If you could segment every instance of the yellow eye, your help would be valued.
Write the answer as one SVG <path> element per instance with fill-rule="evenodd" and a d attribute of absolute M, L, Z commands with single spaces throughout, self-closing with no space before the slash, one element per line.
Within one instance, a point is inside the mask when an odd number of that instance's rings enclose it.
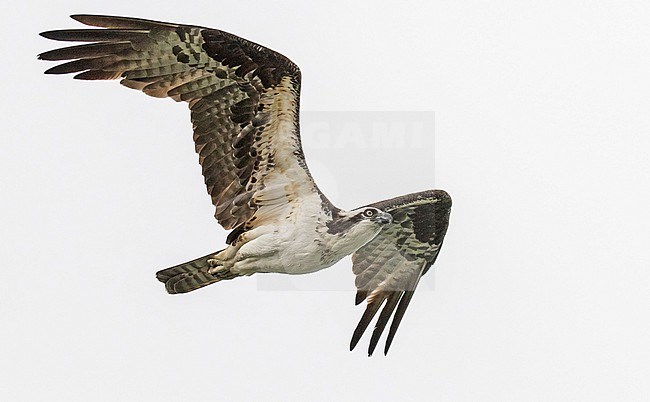
<path fill-rule="evenodd" d="M 372 217 L 376 214 L 375 210 L 371 209 L 366 209 L 368 210 L 365 210 L 363 214 L 364 214 L 365 217 Z"/>

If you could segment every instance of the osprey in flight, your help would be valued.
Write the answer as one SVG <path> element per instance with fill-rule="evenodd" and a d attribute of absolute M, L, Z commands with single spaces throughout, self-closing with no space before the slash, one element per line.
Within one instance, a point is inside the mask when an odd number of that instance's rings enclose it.
<path fill-rule="evenodd" d="M 435 262 L 447 229 L 452 201 L 446 191 L 434 190 L 406 195 L 350 210 L 336 208 L 317 187 L 306 165 L 299 133 L 299 103 L 301 76 L 299 68 L 285 56 L 234 35 L 215 29 L 130 18 L 92 15 L 73 15 L 73 19 L 98 29 L 75 29 L 44 32 L 42 36 L 48 39 L 90 43 L 52 50 L 38 55 L 43 60 L 73 60 L 48 69 L 47 74 L 77 73 L 74 78 L 85 80 L 104 80 L 121 79 L 121 84 L 151 96 L 187 102 L 191 112 L 195 145 L 207 189 L 216 208 L 215 218 L 227 230 L 232 230 L 226 240 L 227 248 L 158 272 L 157 277 L 171 294 L 189 292 L 214 283 L 256 273 L 306 274 L 329 267 L 351 253 L 357 289 L 356 305 L 367 299 L 366 309 L 352 337 L 350 349 L 354 348 L 375 315 L 383 305 L 371 337 L 368 353 L 372 354 L 384 329 L 394 313 L 384 351 L 387 352 L 420 279 Z"/>

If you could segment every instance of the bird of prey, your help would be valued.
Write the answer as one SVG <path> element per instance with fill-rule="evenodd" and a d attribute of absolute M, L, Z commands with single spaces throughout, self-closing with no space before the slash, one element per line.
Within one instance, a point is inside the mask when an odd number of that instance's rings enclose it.
<path fill-rule="evenodd" d="M 140 19 L 97 15 L 72 15 L 74 20 L 96 28 L 47 31 L 40 34 L 47 39 L 87 43 L 49 51 L 38 55 L 43 60 L 72 60 L 48 69 L 45 74 L 77 73 L 74 78 L 84 80 L 120 80 L 121 84 L 154 97 L 171 98 L 189 105 L 196 149 L 207 189 L 216 210 L 215 217 L 224 229 L 230 230 L 224 249 L 176 266 L 159 271 L 156 275 L 170 294 L 189 292 L 217 282 L 258 273 L 306 274 L 329 267 L 351 253 L 357 289 L 356 305 L 367 299 L 367 306 L 351 340 L 350 351 L 354 348 L 373 318 L 383 305 L 371 337 L 368 354 L 372 354 L 385 328 L 393 315 L 384 351 L 388 350 L 420 279 L 436 260 L 447 229 L 452 199 L 443 190 L 432 190 L 406 195 L 350 210 L 336 208 L 316 185 L 306 165 L 299 132 L 299 103 L 301 76 L 299 68 L 286 57 L 265 47 L 220 30 Z"/>

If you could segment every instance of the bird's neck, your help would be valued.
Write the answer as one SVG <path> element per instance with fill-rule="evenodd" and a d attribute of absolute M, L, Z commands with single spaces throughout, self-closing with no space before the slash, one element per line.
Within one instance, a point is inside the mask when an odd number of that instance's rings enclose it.
<path fill-rule="evenodd" d="M 333 221 L 329 226 L 330 230 L 328 231 L 329 237 L 329 244 L 332 251 L 337 254 L 346 255 L 353 253 L 373 239 L 379 232 L 382 228 L 367 221 L 360 222 L 350 221 L 346 216 Z"/>

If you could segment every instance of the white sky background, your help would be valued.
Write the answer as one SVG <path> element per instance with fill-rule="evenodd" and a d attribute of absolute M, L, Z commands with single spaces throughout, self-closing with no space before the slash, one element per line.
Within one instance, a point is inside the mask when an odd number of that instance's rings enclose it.
<path fill-rule="evenodd" d="M 0 316 L 0 391 L 3 400 L 434 400 L 447 401 L 645 400 L 650 392 L 650 280 L 648 248 L 650 145 L 650 7 L 647 2 L 584 1 L 360 2 L 266 2 L 190 1 L 14 2 L 0 16 L 3 87 L 0 147 Z M 409 168 L 414 156 L 399 150 L 390 163 L 370 165 L 362 152 L 354 159 L 331 157 L 330 163 L 350 173 L 338 180 L 356 184 L 358 192 L 338 192 L 333 202 L 345 208 L 434 186 L 446 189 L 454 199 L 450 229 L 434 274 L 423 278 L 424 291 L 416 293 L 388 356 L 366 357 L 368 333 L 353 354 L 347 350 L 350 337 L 363 309 L 353 306 L 353 277 L 348 259 L 330 270 L 348 281 L 347 291 L 262 291 L 254 277 L 222 283 L 188 295 L 171 297 L 153 277 L 156 270 L 217 250 L 227 235 L 217 224 L 194 156 L 187 107 L 147 97 L 113 83 L 80 82 L 41 74 L 51 63 L 36 61 L 36 54 L 58 45 L 36 36 L 42 30 L 80 27 L 66 16 L 75 13 L 118 14 L 221 28 L 276 49 L 294 60 L 303 71 L 302 109 L 306 111 L 436 111 L 435 179 Z M 381 177 L 403 168 L 403 181 L 388 182 Z M 328 184 L 325 168 L 317 168 L 316 179 Z"/>

